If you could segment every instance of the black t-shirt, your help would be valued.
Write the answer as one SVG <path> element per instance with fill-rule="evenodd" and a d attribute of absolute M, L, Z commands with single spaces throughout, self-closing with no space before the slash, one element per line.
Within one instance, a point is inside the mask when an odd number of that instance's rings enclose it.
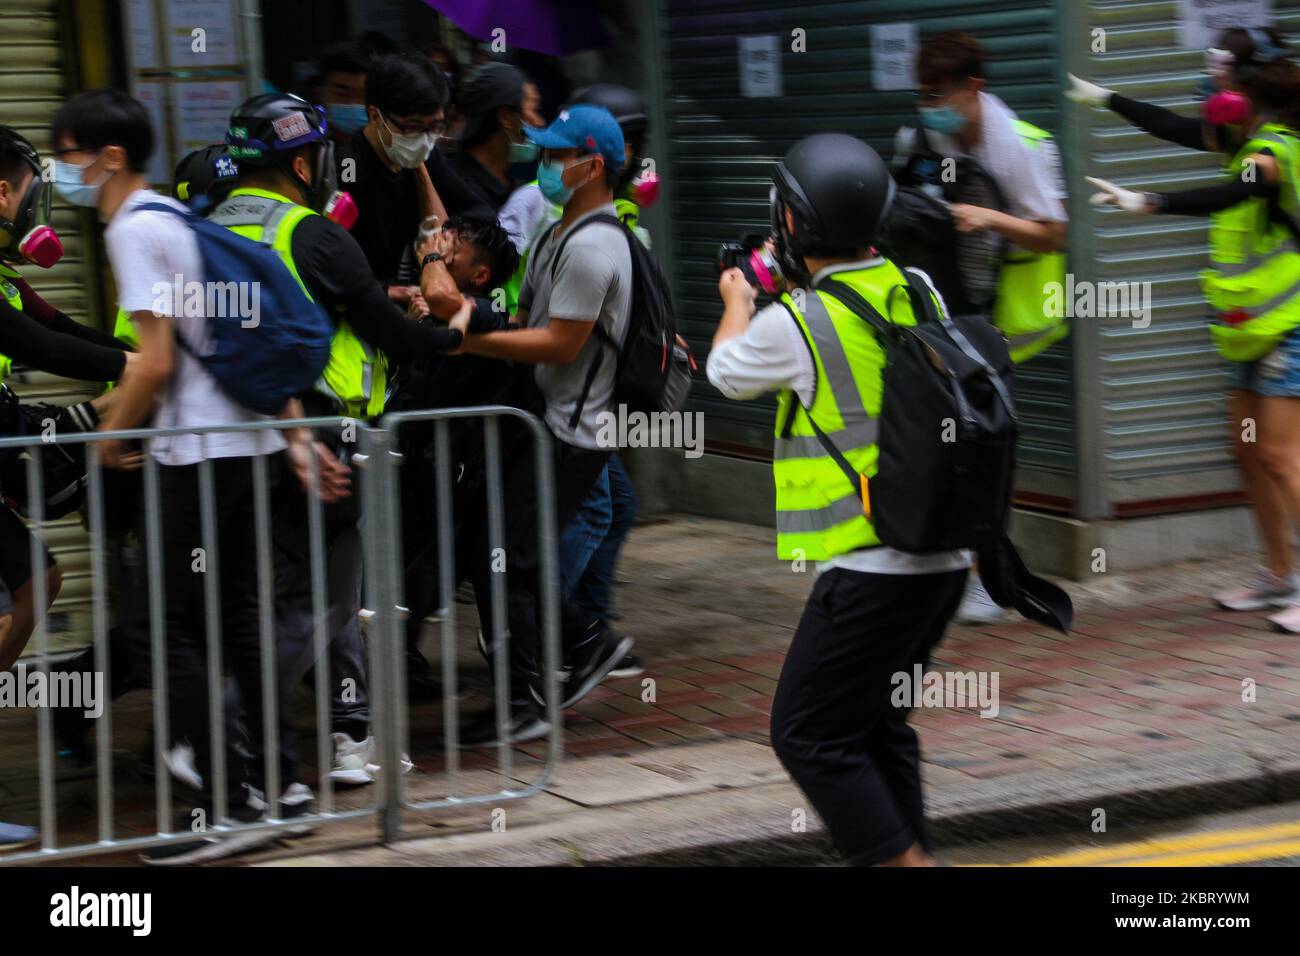
<path fill-rule="evenodd" d="M 514 188 L 512 183 L 502 183 L 496 176 L 469 154 L 458 150 L 448 154 L 445 161 L 448 168 L 459 178 L 472 200 L 465 208 L 453 208 L 446 196 L 442 197 L 450 215 L 456 215 L 468 212 L 495 217 L 510 196 Z"/>
<path fill-rule="evenodd" d="M 357 132 L 336 151 L 336 162 L 339 168 L 339 186 L 351 194 L 358 207 L 358 217 L 350 233 L 363 252 L 373 275 L 388 286 L 398 275 L 404 249 L 415 240 L 421 218 L 417 189 L 413 172 L 405 169 L 391 170 L 373 149 L 362 130 Z"/>

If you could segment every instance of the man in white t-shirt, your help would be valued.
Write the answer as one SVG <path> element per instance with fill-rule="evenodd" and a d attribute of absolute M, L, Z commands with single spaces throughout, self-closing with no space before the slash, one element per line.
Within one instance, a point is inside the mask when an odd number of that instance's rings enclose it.
<path fill-rule="evenodd" d="M 148 450 L 158 463 L 169 701 L 174 735 L 193 744 L 198 772 L 205 782 L 213 780 L 209 733 L 204 574 L 215 566 L 219 579 L 224 662 L 234 672 L 246 710 L 255 759 L 247 772 L 228 741 L 227 772 L 231 817 L 253 819 L 261 812 L 251 807 L 244 784 L 263 785 L 264 767 L 257 558 L 254 501 L 255 469 L 264 468 L 270 484 L 278 478 L 288 437 L 295 471 L 304 472 L 312 449 L 306 434 L 265 430 L 161 436 L 150 441 Z M 81 94 L 62 106 L 54 121 L 55 187 L 70 203 L 96 209 L 107 225 L 105 239 L 122 307 L 138 329 L 140 360 L 122 379 L 114 406 L 100 427 L 109 431 L 143 426 L 202 428 L 267 420 L 233 401 L 189 350 L 175 345 L 177 335 L 193 347 L 203 340 L 205 317 L 175 309 L 174 283 L 204 282 L 201 254 L 192 230 L 179 218 L 163 211 L 140 211 L 145 204 L 183 205 L 148 189 L 143 172 L 154 143 L 147 112 L 141 103 L 118 91 L 101 90 Z M 201 529 L 200 462 L 211 462 L 216 547 L 212 553 Z M 117 440 L 99 443 L 103 460 L 112 467 L 138 467 L 142 456 Z M 168 850 L 166 862 L 193 862 L 217 854 L 203 841 Z M 287 786 L 297 778 L 281 754 L 281 779 Z M 281 417 L 297 414 L 291 402 Z M 306 809 L 300 793 L 296 810 Z"/>
<path fill-rule="evenodd" d="M 917 55 L 918 107 L 926 146 L 941 157 L 972 157 L 997 184 L 1005 210 L 958 202 L 949 206 L 956 230 L 962 234 L 990 230 L 1008 241 L 1003 263 L 1021 260 L 1020 269 L 1030 260 L 1040 260 L 1054 279 L 1064 267 L 1057 255 L 1066 248 L 1068 218 L 1065 206 L 1067 195 L 1058 151 L 1052 139 L 1043 131 L 1022 122 L 1001 99 L 985 91 L 984 52 L 978 40 L 967 34 L 949 31 L 924 41 Z M 977 573 L 971 573 L 957 619 L 961 623 L 982 623 L 997 620 L 1005 614 L 989 596 Z M 1017 336 L 999 318 L 1017 362 L 1023 361 L 1064 333 L 1063 322 L 1032 333 L 1038 344 L 1025 346 L 1023 355 L 1016 350 Z M 918 130 L 904 126 L 896 136 L 894 165 L 903 175 L 918 154 Z M 1030 290 L 998 281 L 998 296 L 1030 295 L 1024 306 L 1037 314 L 1039 303 L 1032 294 L 1046 283 L 1034 277 Z"/>

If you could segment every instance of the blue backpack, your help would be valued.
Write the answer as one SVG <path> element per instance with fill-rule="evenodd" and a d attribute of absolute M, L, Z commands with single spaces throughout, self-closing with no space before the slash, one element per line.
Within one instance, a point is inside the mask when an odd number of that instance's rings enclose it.
<path fill-rule="evenodd" d="M 201 361 L 227 395 L 246 409 L 268 415 L 280 414 L 288 400 L 311 390 L 327 364 L 335 325 L 322 307 L 313 301 L 274 249 L 222 226 L 161 202 L 139 206 L 138 211 L 164 211 L 182 218 L 194 232 L 204 267 L 202 290 L 210 351 L 203 353 L 177 335 L 178 344 Z M 257 309 L 254 316 L 245 315 L 242 308 L 251 301 Z M 182 296 L 182 306 L 190 299 L 190 288 L 175 294 Z"/>

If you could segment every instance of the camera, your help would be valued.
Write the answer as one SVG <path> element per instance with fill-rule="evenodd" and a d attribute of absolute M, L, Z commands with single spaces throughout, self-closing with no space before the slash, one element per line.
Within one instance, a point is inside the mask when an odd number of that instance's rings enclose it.
<path fill-rule="evenodd" d="M 738 241 L 722 243 L 718 248 L 717 267 L 720 274 L 731 267 L 739 268 L 750 285 L 764 293 L 775 295 L 781 291 L 784 280 L 777 258 L 766 245 L 767 236 L 759 233 L 745 233 Z"/>

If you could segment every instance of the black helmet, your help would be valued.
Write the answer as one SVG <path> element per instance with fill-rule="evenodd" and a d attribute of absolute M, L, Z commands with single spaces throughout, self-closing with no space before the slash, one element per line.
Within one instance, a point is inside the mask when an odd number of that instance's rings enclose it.
<path fill-rule="evenodd" d="M 838 133 L 818 133 L 797 142 L 774 170 L 771 197 L 772 225 L 778 252 L 789 276 L 807 277 L 803 260 L 806 255 L 859 249 L 873 245 L 894 198 L 895 183 L 886 164 L 871 146 L 849 135 Z M 794 235 L 787 231 L 784 210 L 790 209 L 795 226 Z"/>
<path fill-rule="evenodd" d="M 220 204 L 239 183 L 239 167 L 231 157 L 225 144 L 213 144 L 189 153 L 180 161 L 175 170 L 173 180 L 173 195 L 195 209 L 206 208 Z"/>
<path fill-rule="evenodd" d="M 637 138 L 639 134 L 644 133 L 648 123 L 646 107 L 643 98 L 632 89 L 614 84 L 596 84 L 582 88 L 573 94 L 568 105 L 586 104 L 604 107 L 613 115 L 623 132 L 625 140 Z"/>
<path fill-rule="evenodd" d="M 273 93 L 256 96 L 237 107 L 232 114 L 226 138 L 229 154 L 242 167 L 276 167 L 298 182 L 307 205 L 319 212 L 337 189 L 332 146 L 323 109 L 293 94 Z M 308 184 L 293 172 L 289 161 L 296 149 L 319 143 L 312 183 Z"/>
<path fill-rule="evenodd" d="M 52 191 L 45 183 L 38 153 L 28 139 L 12 127 L 0 125 L 0 138 L 6 141 L 31 170 L 33 175 L 13 220 L 0 219 L 0 259 L 15 262 L 27 261 L 19 248 L 23 239 L 33 228 L 50 223 Z"/>

